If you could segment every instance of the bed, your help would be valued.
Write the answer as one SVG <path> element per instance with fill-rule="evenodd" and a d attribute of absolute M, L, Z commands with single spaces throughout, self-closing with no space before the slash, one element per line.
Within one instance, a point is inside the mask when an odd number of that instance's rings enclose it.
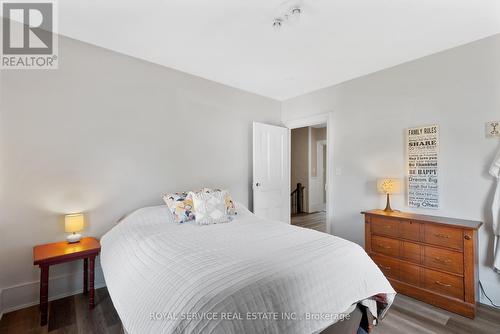
<path fill-rule="evenodd" d="M 130 334 L 147 333 L 329 333 L 352 317 L 361 309 L 377 320 L 383 318 L 394 298 L 395 292 L 386 278 L 361 247 L 356 244 L 335 236 L 274 221 L 259 218 L 238 203 L 237 214 L 230 223 L 200 226 L 193 222 L 181 224 L 174 223 L 166 206 L 146 207 L 131 213 L 102 237 L 101 264 L 110 296 L 126 332 Z"/>

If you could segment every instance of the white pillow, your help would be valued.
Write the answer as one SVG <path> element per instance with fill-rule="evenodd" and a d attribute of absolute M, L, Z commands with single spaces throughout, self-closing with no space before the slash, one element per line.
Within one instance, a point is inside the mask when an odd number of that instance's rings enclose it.
<path fill-rule="evenodd" d="M 227 213 L 226 202 L 225 204 L 226 192 L 224 191 L 215 191 L 211 192 L 202 192 L 198 193 L 192 192 L 190 194 L 192 198 L 195 213 L 195 217 L 196 223 L 203 225 L 222 223 L 230 221 L 230 218 Z"/>

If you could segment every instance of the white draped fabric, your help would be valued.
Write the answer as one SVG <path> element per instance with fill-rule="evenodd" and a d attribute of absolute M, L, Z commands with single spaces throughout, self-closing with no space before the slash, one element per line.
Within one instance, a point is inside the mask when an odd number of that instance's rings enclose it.
<path fill-rule="evenodd" d="M 494 160 L 490 168 L 489 172 L 496 180 L 496 189 L 492 205 L 492 215 L 493 219 L 492 223 L 493 231 L 495 236 L 494 249 L 493 247 L 494 255 L 494 269 L 498 272 L 500 272 L 500 150 Z"/>

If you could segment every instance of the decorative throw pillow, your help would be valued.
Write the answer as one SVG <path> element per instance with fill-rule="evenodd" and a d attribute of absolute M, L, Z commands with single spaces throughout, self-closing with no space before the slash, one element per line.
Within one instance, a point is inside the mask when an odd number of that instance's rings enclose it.
<path fill-rule="evenodd" d="M 209 192 L 197 192 L 199 193 L 192 192 L 190 193 L 193 203 L 196 214 L 195 218 L 197 223 L 203 225 L 222 223 L 228 222 L 230 218 L 227 213 L 227 210 L 225 201 L 226 193 L 228 192 L 222 191 L 211 191 Z"/>
<path fill-rule="evenodd" d="M 203 188 L 203 191 L 206 192 L 217 192 L 215 191 L 223 192 L 225 195 L 224 200 L 226 207 L 227 214 L 231 215 L 235 215 L 237 213 L 235 209 L 235 205 L 233 200 L 232 199 L 232 198 L 227 190 L 213 189 L 207 188 Z"/>
<path fill-rule="evenodd" d="M 186 192 L 180 193 L 164 194 L 163 199 L 170 210 L 176 223 L 183 223 L 195 219 L 193 203 L 191 196 Z"/>
<path fill-rule="evenodd" d="M 225 201 L 225 203 L 227 211 L 227 214 L 232 215 L 238 214 L 237 213 L 235 207 L 234 200 L 233 202 L 232 198 L 226 190 Z"/>

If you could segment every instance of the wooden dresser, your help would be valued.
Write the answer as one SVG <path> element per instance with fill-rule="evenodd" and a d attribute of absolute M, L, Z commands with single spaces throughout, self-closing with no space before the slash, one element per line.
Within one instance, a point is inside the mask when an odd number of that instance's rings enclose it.
<path fill-rule="evenodd" d="M 365 216 L 365 250 L 380 268 L 397 292 L 470 318 L 475 318 L 477 289 L 478 285 L 477 272 L 478 255 L 477 246 L 477 232 L 482 222 L 396 212 L 388 213 L 381 210 L 362 211 Z"/>

